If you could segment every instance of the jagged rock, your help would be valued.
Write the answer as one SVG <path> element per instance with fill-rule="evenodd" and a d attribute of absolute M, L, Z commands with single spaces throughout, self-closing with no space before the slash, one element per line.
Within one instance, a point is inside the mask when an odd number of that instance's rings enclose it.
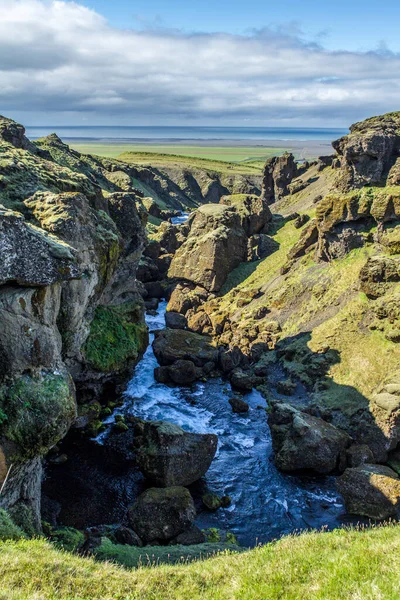
<path fill-rule="evenodd" d="M 177 251 L 172 261 L 167 275 L 171 278 L 184 279 L 202 286 L 209 291 L 218 291 L 222 286 L 230 272 L 242 262 L 247 259 L 247 237 L 241 225 L 240 215 L 231 207 L 220 205 L 203 205 L 189 219 L 190 232 L 186 240 Z"/>
<path fill-rule="evenodd" d="M 370 298 L 377 298 L 383 295 L 391 288 L 392 284 L 400 281 L 400 259 L 383 256 L 375 256 L 368 259 L 361 271 L 359 276 L 360 282 L 360 289 Z"/>
<path fill-rule="evenodd" d="M 306 223 L 310 220 L 310 218 L 307 214 L 304 214 L 300 215 L 295 219 L 294 226 L 296 229 L 300 229 Z"/>
<path fill-rule="evenodd" d="M 143 251 L 143 256 L 145 256 L 155 261 L 159 258 L 161 251 L 161 246 L 159 242 L 155 240 L 149 239 L 151 240 L 148 240 L 147 244 Z"/>
<path fill-rule="evenodd" d="M 308 223 L 307 227 L 304 228 L 298 241 L 291 249 L 288 254 L 288 261 L 293 260 L 302 256 L 314 246 L 318 241 L 318 237 L 319 233 L 316 220 L 314 219 Z"/>
<path fill-rule="evenodd" d="M 220 204 L 233 207 L 240 216 L 241 225 L 248 237 L 261 233 L 264 228 L 272 219 L 272 214 L 266 202 L 260 197 L 252 195 L 238 194 L 221 197 Z"/>
<path fill-rule="evenodd" d="M 280 470 L 287 472 L 303 470 L 310 470 L 320 474 L 327 474 L 337 470 L 342 470 L 345 466 L 345 456 L 346 448 L 350 445 L 351 439 L 347 434 L 321 419 L 302 412 L 287 404 L 274 403 L 268 421 L 271 432 L 275 456 L 275 463 Z"/>
<path fill-rule="evenodd" d="M 271 237 L 265 234 L 258 234 L 250 237 L 248 241 L 248 261 L 252 261 L 259 260 L 265 258 L 277 250 L 278 250 L 279 246 L 277 242 Z"/>
<path fill-rule="evenodd" d="M 196 311 L 192 309 L 187 312 L 187 324 L 189 329 L 194 332 L 201 334 L 203 333 L 208 334 L 212 333 L 213 330 L 211 320 L 207 313 L 202 311 Z"/>
<path fill-rule="evenodd" d="M 170 380 L 174 383 L 178 385 L 189 385 L 203 376 L 202 368 L 196 366 L 191 360 L 177 360 L 172 365 L 168 367 L 168 373 Z"/>
<path fill-rule="evenodd" d="M 167 328 L 176 329 L 186 329 L 187 325 L 187 320 L 185 316 L 177 312 L 167 311 L 165 315 L 165 320 Z"/>
<path fill-rule="evenodd" d="M 182 244 L 185 240 L 185 236 L 186 228 L 180 228 L 179 226 L 166 222 L 162 222 L 157 232 L 156 240 L 159 244 L 161 249 L 165 251 L 165 253 L 170 254 L 174 254 Z"/>
<path fill-rule="evenodd" d="M 188 490 L 183 487 L 171 487 L 167 488 L 150 488 L 138 497 L 129 510 L 128 516 L 130 524 L 144 542 L 148 544 L 155 541 L 167 541 L 190 529 L 196 516 L 196 513 L 193 501 Z"/>
<path fill-rule="evenodd" d="M 156 332 L 153 347 L 154 353 L 160 365 L 170 365 L 179 360 L 190 360 L 197 366 L 202 367 L 208 362 L 217 362 L 218 356 L 218 351 L 212 344 L 211 338 L 188 331 L 180 330 L 164 329 Z"/>
<path fill-rule="evenodd" d="M 157 486 L 166 487 L 180 485 L 187 486 L 204 476 L 210 466 L 216 452 L 218 440 L 217 436 L 213 434 L 198 434 L 185 431 L 178 426 L 168 422 L 160 421 L 150 421 L 144 423 L 143 432 L 135 439 L 138 447 L 137 456 L 137 464 L 147 478 Z"/>
<path fill-rule="evenodd" d="M 139 262 L 136 273 L 136 276 L 138 280 L 144 283 L 156 281 L 160 280 L 160 273 L 158 268 L 155 263 L 151 258 L 147 257 L 142 257 Z"/>
<path fill-rule="evenodd" d="M 377 184 L 384 182 L 390 170 L 396 161 L 400 147 L 400 136 L 398 132 L 400 123 L 400 113 L 397 112 L 371 118 L 355 124 L 350 127 L 350 134 L 334 142 L 333 146 L 339 156 L 342 173 L 341 182 L 342 188 L 346 190 L 352 187 Z"/>
<path fill-rule="evenodd" d="M 329 155 L 325 156 L 319 156 L 317 160 L 317 170 L 320 171 L 324 170 L 326 167 L 331 166 L 335 157 L 334 155 Z"/>
<path fill-rule="evenodd" d="M 118 543 L 124 545 L 128 545 L 142 547 L 143 543 L 142 541 L 133 529 L 124 526 L 120 526 L 115 532 L 115 538 Z"/>
<path fill-rule="evenodd" d="M 394 517 L 398 517 L 400 504 L 400 480 L 397 474 L 393 470 L 388 467 L 380 465 L 375 465 L 365 464 L 358 467 L 347 469 L 337 480 L 337 487 L 344 499 L 347 512 L 379 520 Z"/>
<path fill-rule="evenodd" d="M 289 153 L 286 153 L 279 157 L 273 157 L 267 160 L 264 169 L 261 197 L 265 200 L 268 205 L 289 194 L 289 189 L 288 187 L 292 180 L 297 176 L 298 170 L 293 154 Z"/>

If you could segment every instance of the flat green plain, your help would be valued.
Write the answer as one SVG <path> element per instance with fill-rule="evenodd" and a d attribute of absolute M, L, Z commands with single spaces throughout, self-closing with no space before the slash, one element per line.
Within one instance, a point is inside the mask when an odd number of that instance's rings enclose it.
<path fill-rule="evenodd" d="M 137 163 L 148 163 L 150 159 L 163 155 L 182 156 L 186 157 L 228 162 L 258 162 L 262 165 L 268 157 L 281 154 L 287 149 L 283 147 L 244 147 L 236 146 L 228 147 L 184 145 L 153 145 L 143 144 L 137 145 L 114 143 L 86 143 L 72 142 L 71 147 L 85 154 L 94 154 L 107 157 L 114 158 L 127 153 L 134 153 L 137 157 Z"/>

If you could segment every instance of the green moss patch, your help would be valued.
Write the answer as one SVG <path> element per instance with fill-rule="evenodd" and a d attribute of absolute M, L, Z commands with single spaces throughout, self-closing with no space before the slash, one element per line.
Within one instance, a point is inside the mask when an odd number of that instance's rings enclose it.
<path fill-rule="evenodd" d="M 26 535 L 22 529 L 16 525 L 9 514 L 4 510 L 0 508 L 0 541 L 11 540 L 16 540 L 21 539 L 26 537 Z"/>
<path fill-rule="evenodd" d="M 148 341 L 148 333 L 146 325 L 142 320 L 141 309 L 136 303 L 126 303 L 116 306 L 99 306 L 96 310 L 91 326 L 90 333 L 83 349 L 86 359 L 92 364 L 95 369 L 104 372 L 109 372 L 122 369 L 129 363 L 137 360 L 138 356 L 146 349 Z"/>

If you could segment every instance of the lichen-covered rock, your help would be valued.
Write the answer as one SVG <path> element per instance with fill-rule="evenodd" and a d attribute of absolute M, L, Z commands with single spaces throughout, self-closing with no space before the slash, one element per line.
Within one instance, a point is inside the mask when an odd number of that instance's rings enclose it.
<path fill-rule="evenodd" d="M 0 265 L 0 285 L 9 282 L 27 286 L 44 286 L 65 280 L 79 278 L 81 273 L 78 265 L 77 254 L 74 248 L 37 227 L 25 221 L 24 217 L 19 213 L 4 209 L 0 205 L 0 251 L 2 258 Z"/>
<path fill-rule="evenodd" d="M 188 331 L 180 330 L 164 329 L 156 332 L 153 344 L 153 351 L 160 365 L 171 365 L 178 360 L 190 360 L 197 366 L 201 367 L 210 362 L 217 362 L 218 358 L 218 350 L 212 344 L 211 338 Z"/>
<path fill-rule="evenodd" d="M 186 240 L 177 251 L 171 263 L 168 273 L 169 278 L 183 279 L 202 286 L 209 291 L 218 291 L 225 281 L 229 272 L 247 259 L 247 236 L 241 225 L 240 215 L 231 207 L 220 205 L 204 205 L 195 212 L 189 221 L 190 231 Z"/>
<path fill-rule="evenodd" d="M 400 441 L 400 373 L 396 373 L 388 376 L 387 378 L 372 397 L 371 402 L 371 410 L 378 432 L 368 440 L 368 444 L 372 450 L 377 461 L 384 462 L 387 458 L 387 453 L 396 448 Z"/>
<path fill-rule="evenodd" d="M 350 445 L 351 438 L 345 433 L 323 420 L 300 411 L 287 404 L 275 403 L 268 418 L 268 423 L 271 431 L 273 446 L 275 454 L 275 463 L 278 469 L 286 472 L 308 470 L 321 474 L 327 474 L 337 470 L 343 470 L 346 463 L 345 449 Z"/>
<path fill-rule="evenodd" d="M 147 544 L 153 541 L 167 541 L 190 529 L 196 515 L 194 504 L 189 491 L 183 487 L 176 486 L 167 488 L 150 488 L 138 497 L 129 510 L 128 516 L 131 527 L 136 531 L 141 539 Z"/>
<path fill-rule="evenodd" d="M 289 153 L 286 153 L 281 156 L 268 159 L 264 168 L 263 180 L 261 196 L 268 205 L 282 198 L 290 193 L 289 185 L 299 172 L 293 154 Z"/>
<path fill-rule="evenodd" d="M 347 469 L 337 480 L 337 487 L 344 499 L 347 512 L 353 514 L 365 516 L 374 519 L 381 520 L 394 517 L 398 517 L 400 505 L 400 480 L 397 474 L 393 470 L 388 467 L 380 465 L 375 465 L 365 464 L 358 467 Z"/>
<path fill-rule="evenodd" d="M 369 258 L 363 268 L 361 269 L 359 277 L 360 281 L 360 289 L 370 298 L 377 298 L 384 295 L 394 284 L 400 281 L 400 258 L 393 258 L 379 255 Z"/>
<path fill-rule="evenodd" d="M 190 309 L 197 309 L 202 303 L 206 301 L 208 294 L 207 290 L 200 286 L 197 286 L 192 283 L 178 283 L 174 288 L 170 296 L 167 308 L 167 311 L 179 313 L 183 315 L 186 315 Z"/>
<path fill-rule="evenodd" d="M 137 454 L 137 464 L 145 476 L 155 485 L 164 487 L 175 486 L 187 486 L 204 476 L 211 464 L 216 452 L 218 439 L 215 434 L 198 434 L 184 431 L 181 427 L 168 422 L 158 421 L 154 422 L 145 422 L 139 436 L 134 439 L 138 447 Z"/>

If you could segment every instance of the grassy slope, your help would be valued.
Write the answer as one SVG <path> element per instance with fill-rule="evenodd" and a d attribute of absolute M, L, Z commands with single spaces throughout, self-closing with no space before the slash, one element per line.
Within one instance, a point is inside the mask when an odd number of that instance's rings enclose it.
<path fill-rule="evenodd" d="M 0 600 L 86 600 L 90 599 L 103 600 L 272 600 L 276 599 L 295 600 L 302 598 L 316 600 L 375 599 L 394 600 L 400 598 L 400 529 L 397 524 L 366 530 L 339 530 L 329 533 L 310 533 L 286 537 L 275 543 L 239 554 L 224 554 L 202 562 L 171 566 L 144 567 L 131 571 L 106 563 L 100 563 L 60 551 L 42 540 L 0 543 Z"/>
<path fill-rule="evenodd" d="M 80 143 L 78 142 L 69 144 L 75 149 L 86 154 L 96 154 L 101 156 L 114 157 L 127 153 L 133 154 L 138 158 L 134 161 L 138 164 L 153 162 L 153 159 L 160 160 L 160 156 L 164 159 L 169 155 L 174 156 L 203 159 L 208 160 L 229 162 L 256 161 L 260 163 L 260 169 L 267 158 L 284 152 L 285 148 L 281 147 L 262 148 L 252 147 L 223 147 L 190 145 L 186 146 L 176 145 L 145 145 L 141 144 L 137 145 L 112 143 Z M 193 161 L 191 160 L 187 163 L 193 166 Z"/>

